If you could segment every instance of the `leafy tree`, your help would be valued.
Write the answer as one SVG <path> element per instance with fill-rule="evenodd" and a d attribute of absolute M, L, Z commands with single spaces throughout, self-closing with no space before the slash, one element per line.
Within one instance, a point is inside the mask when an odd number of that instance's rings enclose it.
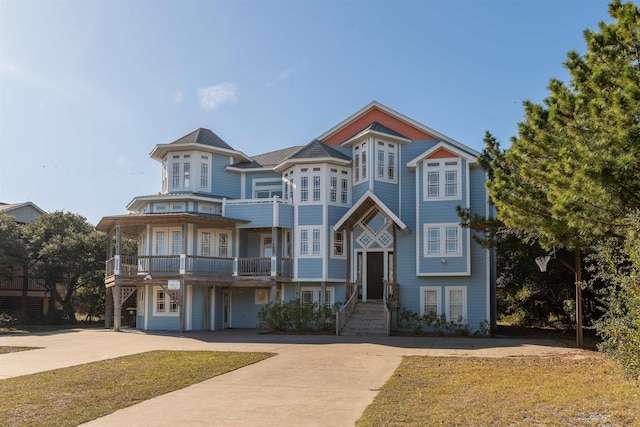
<path fill-rule="evenodd" d="M 0 213 L 0 280 L 9 279 L 13 276 L 13 268 L 18 265 L 22 270 L 22 296 L 21 310 L 23 319 L 27 317 L 27 312 L 28 290 L 30 271 L 34 263 L 29 257 L 26 242 L 23 236 L 23 226 L 17 223 L 13 217 L 4 213 Z"/>
<path fill-rule="evenodd" d="M 0 213 L 0 279 L 7 279 L 12 277 L 12 269 L 16 264 L 23 265 L 28 257 L 26 249 L 26 245 L 22 237 L 20 227 L 17 223 L 14 218 L 4 213 Z"/>
<path fill-rule="evenodd" d="M 62 307 L 62 313 L 67 320 L 75 323 L 74 298 L 79 288 L 86 285 L 90 276 L 96 272 L 104 269 L 104 260 L 106 251 L 104 235 L 98 232 L 80 215 L 58 211 L 38 217 L 36 221 L 25 226 L 25 234 L 28 252 L 32 260 L 38 261 L 33 268 L 37 275 L 44 279 L 45 285 L 53 300 Z"/>

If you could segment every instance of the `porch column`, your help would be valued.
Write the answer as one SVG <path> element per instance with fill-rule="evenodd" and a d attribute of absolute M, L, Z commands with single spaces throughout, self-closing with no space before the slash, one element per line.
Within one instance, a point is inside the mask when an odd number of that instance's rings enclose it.
<path fill-rule="evenodd" d="M 113 290 L 110 286 L 106 288 L 105 305 L 105 329 L 110 329 L 112 326 L 111 321 L 113 313 Z"/>
<path fill-rule="evenodd" d="M 114 285 L 113 290 L 113 294 L 114 316 L 114 331 L 119 333 L 121 325 L 121 312 L 120 289 L 120 285 Z"/>
<path fill-rule="evenodd" d="M 323 306 L 326 304 L 326 282 L 322 281 L 324 282 L 321 282 L 321 293 L 319 301 L 320 301 L 320 305 Z"/>
<path fill-rule="evenodd" d="M 184 278 L 180 278 L 180 285 L 178 305 L 179 313 L 179 332 L 182 333 L 184 332 L 185 321 L 186 315 L 185 317 L 186 306 L 185 302 L 186 298 L 186 292 Z"/>
<path fill-rule="evenodd" d="M 277 227 L 272 227 L 272 242 L 271 265 L 271 276 L 277 277 L 278 273 L 278 265 L 277 261 L 278 255 L 277 248 L 278 250 L 278 238 Z"/>
<path fill-rule="evenodd" d="M 274 283 L 271 287 L 270 299 L 269 299 L 271 303 L 276 303 L 277 301 L 277 285 L 274 281 Z"/>
<path fill-rule="evenodd" d="M 116 245 L 115 250 L 115 255 L 121 255 L 121 227 L 118 223 L 115 228 L 115 236 L 116 240 L 115 245 Z"/>
<path fill-rule="evenodd" d="M 345 237 L 344 241 L 345 241 L 346 261 L 346 270 L 345 302 L 346 303 L 348 299 L 355 290 L 353 285 L 350 286 L 349 283 L 351 283 L 351 264 L 352 260 L 351 255 L 352 255 L 351 240 L 351 230 L 348 226 L 344 230 Z M 351 293 L 348 292 L 351 288 Z"/>

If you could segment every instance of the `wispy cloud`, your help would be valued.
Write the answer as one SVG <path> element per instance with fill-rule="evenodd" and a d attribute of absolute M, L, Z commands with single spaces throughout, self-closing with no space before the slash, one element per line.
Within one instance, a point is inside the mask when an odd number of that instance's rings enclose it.
<path fill-rule="evenodd" d="M 295 67 L 288 67 L 279 73 L 279 74 L 266 86 L 271 87 L 275 86 L 288 78 L 294 73 L 295 73 L 296 69 Z"/>
<path fill-rule="evenodd" d="M 222 105 L 235 102 L 237 98 L 238 86 L 236 83 L 222 83 L 214 86 L 199 88 L 198 90 L 198 94 L 200 101 L 200 107 L 208 111 L 213 110 Z"/>

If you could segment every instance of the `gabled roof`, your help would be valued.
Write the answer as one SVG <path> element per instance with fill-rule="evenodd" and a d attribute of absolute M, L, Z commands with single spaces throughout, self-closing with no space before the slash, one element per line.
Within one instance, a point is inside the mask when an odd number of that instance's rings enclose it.
<path fill-rule="evenodd" d="M 373 101 L 317 138 L 317 139 L 328 145 L 333 146 L 340 145 L 352 138 L 354 134 L 358 135 L 357 130 L 377 122 L 413 141 L 418 140 L 439 140 L 468 153 L 473 156 L 477 156 L 481 154 L 467 146 L 396 111 L 376 101 Z"/>
<path fill-rule="evenodd" d="M 387 218 L 395 223 L 397 227 L 406 233 L 410 233 L 410 230 L 406 224 L 387 206 L 369 189 L 368 189 L 336 223 L 332 228 L 336 231 L 340 231 L 348 227 L 352 227 L 368 212 L 374 207 L 384 214 Z"/>
<path fill-rule="evenodd" d="M 375 121 L 360 131 L 355 133 L 354 136 L 362 132 L 370 130 L 389 135 L 403 138 L 407 137 L 399 133 L 376 121 Z"/>
<path fill-rule="evenodd" d="M 25 223 L 35 221 L 36 217 L 43 214 L 46 214 L 46 212 L 31 202 L 26 202 L 9 204 L 0 202 L 0 212 L 3 212 L 13 217 L 17 222 L 21 223 Z"/>
<path fill-rule="evenodd" d="M 280 163 L 291 156 L 293 154 L 300 150 L 304 146 L 294 146 L 292 147 L 286 148 L 262 154 L 254 156 L 252 156 L 253 160 L 262 166 L 274 166 Z"/>
<path fill-rule="evenodd" d="M 253 156 L 251 162 L 240 162 L 229 166 L 226 168 L 247 170 L 256 169 L 254 170 L 272 169 L 277 165 L 302 148 L 304 146 L 295 146 Z"/>
<path fill-rule="evenodd" d="M 169 144 L 191 144 L 195 143 L 223 149 L 234 150 L 234 149 L 217 135 L 209 129 L 204 128 L 200 128 L 174 141 Z"/>
<path fill-rule="evenodd" d="M 326 162 L 346 165 L 351 162 L 351 158 L 332 147 L 328 146 L 317 140 L 313 140 L 280 163 L 273 169 L 277 171 L 281 171 L 291 164 L 302 163 L 310 163 L 314 162 L 321 163 Z"/>
<path fill-rule="evenodd" d="M 328 158 L 333 158 L 350 161 L 350 157 L 340 152 L 333 148 L 328 146 L 317 140 L 313 140 L 308 144 L 289 157 L 287 159 L 305 159 Z"/>

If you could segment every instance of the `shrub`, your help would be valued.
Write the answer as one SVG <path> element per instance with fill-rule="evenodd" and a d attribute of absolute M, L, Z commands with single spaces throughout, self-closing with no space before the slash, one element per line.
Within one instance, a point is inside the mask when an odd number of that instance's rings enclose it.
<path fill-rule="evenodd" d="M 418 335 L 428 333 L 438 336 L 450 335 L 461 336 L 469 336 L 471 332 L 469 325 L 462 323 L 462 319 L 447 321 L 445 313 L 439 315 L 430 313 L 424 315 L 420 315 L 403 307 L 400 312 L 398 325 L 401 330 L 405 330 Z"/>
<path fill-rule="evenodd" d="M 341 304 L 336 304 L 332 307 L 328 307 L 317 303 L 309 304 L 303 304 L 299 299 L 286 302 L 272 302 L 261 308 L 258 314 L 259 322 L 259 327 L 275 331 L 288 331 L 307 332 L 320 330 L 325 331 L 330 331 L 335 330 L 335 313 Z"/>

